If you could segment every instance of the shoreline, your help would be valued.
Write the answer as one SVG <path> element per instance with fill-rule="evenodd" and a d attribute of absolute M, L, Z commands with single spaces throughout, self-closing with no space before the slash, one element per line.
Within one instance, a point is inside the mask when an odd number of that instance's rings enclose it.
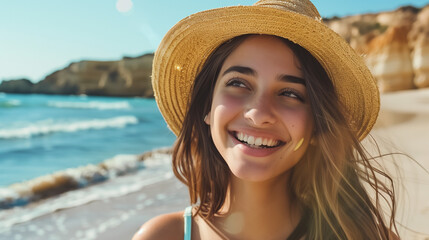
<path fill-rule="evenodd" d="M 116 177 L 129 174 L 139 170 L 143 167 L 142 162 L 157 154 L 171 154 L 171 147 L 164 147 L 145 152 L 139 155 L 118 155 L 114 157 L 97 164 L 90 164 L 58 171 L 51 174 L 45 175 L 26 181 L 15 183 L 4 187 L 0 187 L 0 211 L 4 209 L 9 209 L 15 207 L 23 207 L 29 204 L 33 203 L 71 191 L 87 187 L 104 182 Z"/>
<path fill-rule="evenodd" d="M 186 187 L 173 177 L 172 178 L 150 184 L 140 189 L 136 192 L 122 196 L 93 201 L 76 207 L 61 209 L 48 214 L 43 215 L 34 219 L 11 226 L 9 230 L 5 231 L 0 231 L 0 238 L 5 237 L 5 239 L 32 239 L 36 240 L 61 239 L 113 239 L 130 239 L 143 223 L 155 216 L 172 211 L 182 211 L 188 204 Z"/>

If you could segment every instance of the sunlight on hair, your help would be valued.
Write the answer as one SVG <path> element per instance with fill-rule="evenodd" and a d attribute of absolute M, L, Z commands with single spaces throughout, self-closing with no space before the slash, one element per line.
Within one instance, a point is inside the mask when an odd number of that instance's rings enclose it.
<path fill-rule="evenodd" d="M 116 4 L 116 8 L 119 12 L 124 13 L 128 12 L 132 9 L 133 5 L 133 4 L 132 0 L 117 0 Z"/>

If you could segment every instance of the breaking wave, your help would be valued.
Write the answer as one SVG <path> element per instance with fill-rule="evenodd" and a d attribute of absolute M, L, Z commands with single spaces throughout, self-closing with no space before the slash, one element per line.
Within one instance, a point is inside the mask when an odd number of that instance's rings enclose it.
<path fill-rule="evenodd" d="M 102 110 L 123 109 L 131 109 L 131 107 L 129 103 L 125 101 L 117 102 L 102 102 L 98 101 L 80 102 L 74 102 L 52 101 L 47 103 L 48 106 L 58 108 L 63 108 L 84 109 L 97 109 Z"/>
<path fill-rule="evenodd" d="M 138 119 L 134 116 L 120 116 L 112 118 L 104 119 L 95 119 L 85 120 L 73 122 L 61 122 L 45 121 L 29 125 L 24 127 L 13 129 L 0 129 L 0 139 L 30 138 L 37 136 L 45 135 L 60 132 L 73 132 L 89 130 L 95 130 L 109 128 L 122 128 L 128 125 L 133 124 L 138 124 Z"/>
<path fill-rule="evenodd" d="M 82 167 L 72 168 L 56 172 L 52 174 L 39 177 L 25 182 L 13 184 L 7 187 L 0 187 L 0 209 L 5 209 L 17 206 L 23 206 L 31 202 L 61 194 L 68 191 L 93 185 L 128 173 L 135 172 L 140 169 L 145 168 L 151 169 L 159 167 L 170 169 L 170 148 L 164 148 L 145 153 L 142 155 L 117 155 L 98 164 L 90 164 Z M 112 190 L 112 195 L 124 195 L 137 189 L 129 189 L 125 192 L 117 188 Z M 164 177 L 160 176 L 154 179 L 164 179 Z M 139 185 L 138 189 L 142 186 Z"/>
<path fill-rule="evenodd" d="M 0 108 L 8 108 L 17 107 L 21 105 L 21 101 L 17 100 L 9 100 L 5 101 L 0 101 Z"/>

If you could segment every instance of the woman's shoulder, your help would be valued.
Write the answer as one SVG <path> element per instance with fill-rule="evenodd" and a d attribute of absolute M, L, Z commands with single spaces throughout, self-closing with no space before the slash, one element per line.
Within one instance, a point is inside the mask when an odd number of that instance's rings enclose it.
<path fill-rule="evenodd" d="M 137 233 L 133 236 L 132 240 L 149 240 L 154 239 L 158 240 L 167 239 L 171 240 L 178 239 L 183 239 L 184 233 L 184 228 L 183 211 L 178 212 L 160 215 L 144 223 Z"/>

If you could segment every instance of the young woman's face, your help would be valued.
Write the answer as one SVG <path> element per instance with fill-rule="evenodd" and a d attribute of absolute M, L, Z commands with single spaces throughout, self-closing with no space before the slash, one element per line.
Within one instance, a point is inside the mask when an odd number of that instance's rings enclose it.
<path fill-rule="evenodd" d="M 214 144 L 228 165 L 233 174 L 239 178 L 252 181 L 264 181 L 280 175 L 293 167 L 301 158 L 305 152 L 312 136 L 313 128 L 313 121 L 305 84 L 300 70 L 298 61 L 289 47 L 279 39 L 271 36 L 251 36 L 244 41 L 225 61 L 218 76 L 213 95 L 211 110 L 205 121 L 209 125 Z"/>

